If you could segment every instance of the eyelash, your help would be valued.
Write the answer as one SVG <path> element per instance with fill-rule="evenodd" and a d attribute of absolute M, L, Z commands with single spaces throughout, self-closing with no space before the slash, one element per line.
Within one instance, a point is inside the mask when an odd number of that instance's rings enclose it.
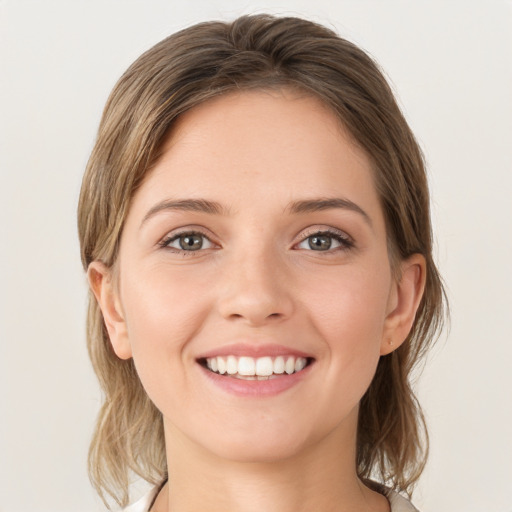
<path fill-rule="evenodd" d="M 200 231 L 193 230 L 189 231 L 185 231 L 175 234 L 168 236 L 161 240 L 158 245 L 164 249 L 168 249 L 176 253 L 180 254 L 184 256 L 189 256 L 206 249 L 201 248 L 196 250 L 186 250 L 170 247 L 171 243 L 185 236 L 197 236 L 207 240 L 212 244 L 214 244 L 207 235 Z"/>
<path fill-rule="evenodd" d="M 352 249 L 355 245 L 353 240 L 344 232 L 332 229 L 325 229 L 321 230 L 315 230 L 311 232 L 307 232 L 298 245 L 304 243 L 309 239 L 315 237 L 319 237 L 326 236 L 339 243 L 339 247 L 331 248 L 325 251 L 315 251 L 312 249 L 308 249 L 312 252 L 320 252 L 332 254 L 334 252 L 342 251 L 346 251 Z"/>
<path fill-rule="evenodd" d="M 305 235 L 294 247 L 306 242 L 309 239 L 313 237 L 329 237 L 341 245 L 332 249 L 330 248 L 324 251 L 315 251 L 312 249 L 308 249 L 312 252 L 320 252 L 333 254 L 333 252 L 350 250 L 355 246 L 354 241 L 347 235 L 341 231 L 325 229 L 323 230 L 315 230 Z M 167 236 L 158 243 L 160 247 L 171 250 L 186 257 L 207 249 L 200 248 L 195 250 L 186 250 L 170 247 L 171 243 L 185 236 L 198 236 L 208 241 L 209 243 L 214 244 L 206 234 L 200 231 L 193 230 L 191 231 L 186 231 Z"/>

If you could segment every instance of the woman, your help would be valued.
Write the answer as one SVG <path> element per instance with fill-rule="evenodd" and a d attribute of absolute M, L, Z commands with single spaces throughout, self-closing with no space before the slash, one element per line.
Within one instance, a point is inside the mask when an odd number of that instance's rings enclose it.
<path fill-rule="evenodd" d="M 408 380 L 411 370 L 431 343 L 442 322 L 443 288 L 433 260 L 428 189 L 421 152 L 379 69 L 364 52 L 323 27 L 301 19 L 247 16 L 230 23 L 202 23 L 169 37 L 141 56 L 120 79 L 108 101 L 83 183 L 79 207 L 79 228 L 83 261 L 92 291 L 88 319 L 89 354 L 106 395 L 90 451 L 90 476 L 101 496 L 112 495 L 122 507 L 129 503 L 128 485 L 132 471 L 155 485 L 155 490 L 129 511 L 256 510 L 389 511 L 416 510 L 397 490 L 409 495 L 426 462 L 426 435 L 422 415 Z"/>

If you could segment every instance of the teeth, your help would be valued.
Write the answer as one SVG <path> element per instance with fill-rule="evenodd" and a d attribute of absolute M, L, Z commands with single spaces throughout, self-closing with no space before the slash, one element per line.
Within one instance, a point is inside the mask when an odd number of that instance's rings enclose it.
<path fill-rule="evenodd" d="M 227 361 L 227 372 L 229 375 L 233 375 L 237 373 L 238 371 L 238 366 L 237 359 L 233 356 L 228 356 Z"/>
<path fill-rule="evenodd" d="M 285 361 L 283 357 L 282 356 L 278 356 L 274 361 L 274 373 L 279 374 L 283 374 L 285 370 Z"/>
<path fill-rule="evenodd" d="M 227 373 L 226 372 L 226 362 L 224 358 L 220 357 L 214 359 L 218 360 L 217 361 L 218 371 L 218 373 L 223 374 Z M 209 368 L 213 370 L 213 364 L 212 366 L 210 362 Z"/>
<path fill-rule="evenodd" d="M 295 369 L 295 358 L 291 357 L 288 357 L 285 364 L 285 371 L 287 374 L 291 374 L 294 373 Z"/>
<path fill-rule="evenodd" d="M 265 357 L 256 359 L 256 369 L 255 373 L 259 376 L 269 376 L 273 374 L 273 360 L 269 357 Z"/>
<path fill-rule="evenodd" d="M 279 375 L 285 373 L 289 375 L 300 371 L 304 369 L 307 363 L 306 358 L 290 356 L 285 357 L 281 356 L 273 358 L 268 356 L 257 358 L 243 356 L 238 358 L 232 355 L 225 357 L 215 357 L 206 359 L 206 366 L 213 372 L 221 374 L 226 374 L 247 380 L 267 380 L 275 375 Z"/>
<path fill-rule="evenodd" d="M 249 357 L 240 357 L 238 364 L 238 374 L 245 376 L 251 376 L 255 375 L 255 362 L 253 358 Z M 216 358 L 212 358 L 212 364 L 215 359 Z M 212 369 L 213 371 L 213 364 Z"/>
<path fill-rule="evenodd" d="M 298 372 L 305 368 L 306 363 L 306 360 L 303 358 L 297 358 L 295 362 L 294 368 L 295 372 Z"/>

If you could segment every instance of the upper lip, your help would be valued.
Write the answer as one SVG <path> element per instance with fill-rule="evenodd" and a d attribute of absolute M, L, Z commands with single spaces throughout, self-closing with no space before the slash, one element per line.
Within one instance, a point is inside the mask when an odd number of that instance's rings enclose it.
<path fill-rule="evenodd" d="M 269 356 L 269 357 L 286 356 L 291 356 L 307 358 L 312 358 L 311 354 L 306 353 L 297 349 L 277 344 L 263 344 L 235 343 L 212 349 L 202 354 L 196 359 L 205 359 L 220 356 L 227 356 L 231 355 L 239 357 L 243 357 L 243 356 L 255 358 Z"/>

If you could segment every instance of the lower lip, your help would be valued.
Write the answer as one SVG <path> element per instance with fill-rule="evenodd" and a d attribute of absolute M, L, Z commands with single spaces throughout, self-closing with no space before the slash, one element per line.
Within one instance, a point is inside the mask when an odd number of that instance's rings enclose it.
<path fill-rule="evenodd" d="M 220 388 L 224 391 L 237 396 L 248 397 L 269 397 L 277 395 L 286 391 L 296 385 L 308 375 L 314 363 L 311 363 L 300 371 L 290 375 L 286 374 L 267 380 L 244 380 L 222 375 L 212 372 L 200 365 L 200 368 L 209 381 Z"/>

